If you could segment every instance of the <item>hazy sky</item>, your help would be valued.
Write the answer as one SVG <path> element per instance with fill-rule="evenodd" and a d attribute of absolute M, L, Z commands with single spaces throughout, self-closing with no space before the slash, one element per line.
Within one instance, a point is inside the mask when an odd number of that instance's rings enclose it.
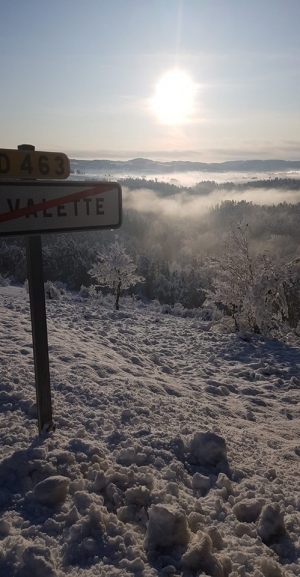
<path fill-rule="evenodd" d="M 0 148 L 15 148 L 22 142 L 34 144 L 38 150 L 60 150 L 72 157 L 99 158 L 128 158 L 139 156 L 207 161 L 240 158 L 273 158 L 300 159 L 300 0 L 7 0 L 0 0 Z M 153 97 L 164 75 L 174 69 L 185 72 L 194 88 L 193 103 L 184 121 L 167 125 L 153 110 Z M 176 86 L 171 96 L 170 89 L 165 96 L 171 107 L 178 98 Z"/>

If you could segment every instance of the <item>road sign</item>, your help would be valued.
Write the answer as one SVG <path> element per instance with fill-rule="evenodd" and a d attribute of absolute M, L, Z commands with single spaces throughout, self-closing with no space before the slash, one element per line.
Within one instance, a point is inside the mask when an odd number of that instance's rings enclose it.
<path fill-rule="evenodd" d="M 68 158 L 64 153 L 52 152 L 41 152 L 33 150 L 0 149 L 0 179 L 28 178 L 33 179 L 66 179 L 70 174 L 70 162 Z"/>
<path fill-rule="evenodd" d="M 0 182 L 0 236 L 42 234 L 58 232 L 117 228 L 121 226 L 122 218 L 122 193 L 120 185 L 114 182 L 87 181 L 83 182 L 44 182 L 30 181 Z"/>

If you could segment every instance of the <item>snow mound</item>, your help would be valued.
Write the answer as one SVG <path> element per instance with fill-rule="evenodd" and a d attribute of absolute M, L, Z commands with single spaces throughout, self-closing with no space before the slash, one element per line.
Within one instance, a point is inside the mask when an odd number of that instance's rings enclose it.
<path fill-rule="evenodd" d="M 185 546 L 189 542 L 190 536 L 186 515 L 182 510 L 178 510 L 166 505 L 152 505 L 149 510 L 149 520 L 147 528 L 146 539 L 145 545 L 147 550 L 151 550 L 162 547 L 163 548 L 167 548 L 179 545 Z"/>
<path fill-rule="evenodd" d="M 204 495 L 209 491 L 210 487 L 210 481 L 209 477 L 203 475 L 198 472 L 196 472 L 193 476 L 192 481 L 192 485 L 194 490 L 196 491 L 200 491 L 201 494 Z"/>
<path fill-rule="evenodd" d="M 17 576 L 24 577 L 57 577 L 59 575 L 55 566 L 55 562 L 50 549 L 41 537 L 33 541 L 28 541 L 20 536 L 16 538 L 8 537 L 0 543 L 0 574 L 6 577 L 13 577 Z"/>
<path fill-rule="evenodd" d="M 48 478 L 38 483 L 34 488 L 33 493 L 33 497 L 35 501 L 41 504 L 51 506 L 63 501 L 64 501 L 68 493 L 70 481 L 68 478 L 61 476 L 57 475 Z"/>
<path fill-rule="evenodd" d="M 262 572 L 265 577 L 282 577 L 283 575 L 281 568 L 276 561 L 270 559 L 264 556 L 261 560 L 261 568 Z"/>
<path fill-rule="evenodd" d="M 212 552 L 212 541 L 209 535 L 200 531 L 195 536 L 188 546 L 187 550 L 183 555 L 181 560 L 183 568 L 189 571 L 194 572 L 203 571 L 206 575 L 210 575 L 214 577 L 223 577 L 231 572 L 232 566 L 229 560 L 223 565 Z"/>
<path fill-rule="evenodd" d="M 263 541 L 264 542 L 268 542 L 272 537 L 276 537 L 282 535 L 285 531 L 284 516 L 284 512 L 280 510 L 280 507 L 278 503 L 271 504 L 269 503 L 263 507 L 259 520 L 258 525 L 258 532 Z"/>
<path fill-rule="evenodd" d="M 40 577 L 41 575 L 44 577 L 57 577 L 57 572 L 53 566 L 54 564 L 50 549 L 41 544 L 37 544 L 31 545 L 30 543 L 24 550 L 22 556 L 22 560 L 27 570 L 27 574 L 33 577 Z"/>
<path fill-rule="evenodd" d="M 189 461 L 191 464 L 216 467 L 219 463 L 227 461 L 227 451 L 225 439 L 215 433 L 211 432 L 202 433 L 196 432 L 190 441 L 189 452 Z"/>
<path fill-rule="evenodd" d="M 255 522 L 258 518 L 261 512 L 262 508 L 265 503 L 264 499 L 250 499 L 248 500 L 244 500 L 237 503 L 233 506 L 233 513 L 237 516 L 238 521 L 242 522 L 249 523 Z"/>

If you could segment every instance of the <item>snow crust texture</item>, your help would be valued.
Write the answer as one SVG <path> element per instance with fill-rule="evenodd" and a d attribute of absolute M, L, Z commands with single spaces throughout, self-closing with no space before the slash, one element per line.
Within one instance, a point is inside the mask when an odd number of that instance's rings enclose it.
<path fill-rule="evenodd" d="M 75 295 L 65 295 L 58 301 L 47 301 L 48 333 L 52 395 L 56 432 L 42 437 L 37 436 L 34 372 L 29 304 L 25 290 L 17 287 L 0 287 L 0 512 L 0 575 L 4 577 L 101 577 L 128 576 L 145 577 L 168 576 L 197 577 L 283 577 L 300 576 L 300 406 L 299 343 L 268 340 L 254 335 L 245 341 L 238 336 L 214 332 L 202 321 L 163 314 L 153 305 L 147 306 L 122 298 L 120 311 L 113 311 L 111 301 L 84 300 Z"/>

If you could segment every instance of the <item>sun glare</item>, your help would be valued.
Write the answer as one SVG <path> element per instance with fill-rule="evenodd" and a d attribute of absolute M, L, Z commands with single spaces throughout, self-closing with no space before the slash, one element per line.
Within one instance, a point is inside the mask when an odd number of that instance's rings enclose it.
<path fill-rule="evenodd" d="M 181 124 L 187 122 L 193 110 L 193 106 L 196 89 L 196 85 L 185 72 L 175 69 L 166 73 L 157 85 L 155 93 L 152 99 L 152 109 L 162 123 L 172 125 Z"/>

